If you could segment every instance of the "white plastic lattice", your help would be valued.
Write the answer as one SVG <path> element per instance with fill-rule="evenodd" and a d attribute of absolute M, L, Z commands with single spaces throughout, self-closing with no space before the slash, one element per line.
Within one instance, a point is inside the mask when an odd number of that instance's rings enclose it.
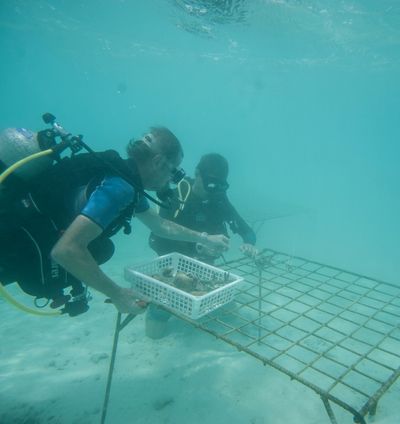
<path fill-rule="evenodd" d="M 134 266 L 125 268 L 125 279 L 131 283 L 134 290 L 148 299 L 153 302 L 161 305 L 175 312 L 193 319 L 199 318 L 233 300 L 237 284 L 241 282 L 243 278 L 229 272 L 177 253 L 172 253 L 167 255 L 161 256 L 151 261 Z M 226 281 L 226 284 L 201 296 L 195 296 L 191 294 L 160 281 L 152 277 L 152 275 L 159 274 L 166 268 L 172 268 L 174 273 L 179 272 L 183 272 L 202 280 L 209 280 Z"/>

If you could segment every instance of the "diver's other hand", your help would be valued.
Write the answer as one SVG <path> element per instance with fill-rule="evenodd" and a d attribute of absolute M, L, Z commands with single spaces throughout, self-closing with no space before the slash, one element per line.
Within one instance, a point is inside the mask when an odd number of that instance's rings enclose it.
<path fill-rule="evenodd" d="M 119 288 L 115 295 L 111 297 L 111 301 L 120 313 L 127 313 L 136 315 L 144 313 L 148 304 L 148 303 L 143 300 L 139 299 L 136 293 L 132 290 L 128 288 Z"/>
<path fill-rule="evenodd" d="M 240 249 L 244 255 L 249 257 L 254 258 L 258 255 L 259 251 L 258 250 L 255 246 L 248 243 L 244 243 L 244 244 L 240 246 Z"/>
<path fill-rule="evenodd" d="M 202 233 L 202 242 L 200 242 L 208 248 L 221 253 L 228 250 L 229 248 L 229 238 L 222 234 L 216 235 L 207 235 L 206 233 Z"/>

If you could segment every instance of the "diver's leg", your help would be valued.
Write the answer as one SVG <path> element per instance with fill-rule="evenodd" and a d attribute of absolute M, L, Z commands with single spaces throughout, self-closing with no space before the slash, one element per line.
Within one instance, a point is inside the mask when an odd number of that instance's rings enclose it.
<path fill-rule="evenodd" d="M 172 315 L 164 309 L 154 304 L 150 304 L 147 309 L 145 317 L 145 332 L 148 337 L 152 339 L 160 339 L 164 337 L 167 333 L 167 322 Z"/>

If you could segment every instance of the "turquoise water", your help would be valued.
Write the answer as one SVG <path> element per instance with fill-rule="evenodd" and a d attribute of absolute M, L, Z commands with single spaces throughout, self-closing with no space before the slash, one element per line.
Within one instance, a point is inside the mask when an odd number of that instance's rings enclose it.
<path fill-rule="evenodd" d="M 334 3 L 314 0 L 215 1 L 153 0 L 148 2 L 130 1 L 6 1 L 0 5 L 0 49 L 2 57 L 0 72 L 1 105 L 0 127 L 23 126 L 34 129 L 41 128 L 40 113 L 51 110 L 70 131 L 84 134 L 87 142 L 96 149 L 114 147 L 122 151 L 129 138 L 140 135 L 153 123 L 171 127 L 185 146 L 185 166 L 191 174 L 200 154 L 217 150 L 228 157 L 231 167 L 231 198 L 247 220 L 258 225 L 259 247 L 268 246 L 293 254 L 308 257 L 396 283 L 398 279 L 400 250 L 398 245 L 400 204 L 399 195 L 399 127 L 400 7 L 397 1 L 339 1 Z"/>
<path fill-rule="evenodd" d="M 37 130 L 43 128 L 41 113 L 49 111 L 71 132 L 84 134 L 86 142 L 96 150 L 114 148 L 122 152 L 129 138 L 141 136 L 150 125 L 166 125 L 178 136 L 185 148 L 184 166 L 190 175 L 202 154 L 217 150 L 230 160 L 230 198 L 244 218 L 256 228 L 259 245 L 336 266 L 400 285 L 400 199 L 399 192 L 400 170 L 400 3 L 396 0 L 233 0 L 229 1 L 161 0 L 80 0 L 3 0 L 0 4 L 0 128 L 20 126 Z M 197 396 L 207 405 L 194 411 L 190 422 L 213 422 L 207 411 L 229 419 L 233 423 L 278 423 L 297 422 L 297 411 L 305 413 L 304 424 L 320 422 L 326 416 L 318 400 L 289 385 L 267 369 L 266 379 L 250 358 L 236 357 L 227 346 L 213 346 L 209 340 L 178 323 L 174 329 L 178 338 L 154 345 L 143 337 L 143 326 L 134 326 L 121 347 L 120 369 L 141 383 L 116 384 L 110 422 L 128 422 L 137 407 L 143 423 L 157 423 L 159 409 L 151 394 L 161 392 L 162 381 L 171 375 L 169 389 L 179 401 L 180 394 L 191 408 L 197 407 L 190 401 Z M 115 316 L 105 314 L 101 296 L 96 297 L 89 313 L 68 324 L 40 322 L 10 309 L 5 303 L 0 345 L 3 400 L 12 413 L 31 405 L 62 422 L 97 422 L 105 385 L 106 363 L 101 355 L 110 350 Z M 120 283 L 123 266 L 151 253 L 147 247 L 147 231 L 138 225 L 135 238 L 119 237 L 120 249 L 105 270 Z M 175 415 L 165 415 L 163 423 L 188 421 L 188 407 L 175 401 Z M 256 382 L 266 388 L 271 384 L 278 399 L 251 390 Z M 177 347 L 182 353 L 185 373 L 176 364 Z M 239 241 L 233 237 L 231 257 L 237 257 Z M 387 411 L 397 411 L 398 393 L 387 407 Z M 170 398 L 162 393 L 155 401 L 168 406 Z M 145 357 L 143 369 L 134 364 Z M 27 380 L 33 383 L 32 390 L 26 391 Z M 91 399 L 82 402 L 82 391 Z M 48 412 L 55 403 L 59 412 Z M 142 395 L 144 402 L 132 402 Z"/>

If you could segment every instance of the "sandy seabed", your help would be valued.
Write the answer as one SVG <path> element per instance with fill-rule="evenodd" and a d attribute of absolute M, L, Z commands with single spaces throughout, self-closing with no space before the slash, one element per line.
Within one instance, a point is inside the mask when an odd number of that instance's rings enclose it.
<path fill-rule="evenodd" d="M 139 424 L 214 424 L 219 423 L 242 424 L 314 424 L 329 423 L 329 419 L 318 395 L 272 368 L 243 353 L 174 317 L 168 322 L 168 335 L 160 340 L 151 340 L 144 335 L 144 314 L 135 318 L 121 333 L 106 423 L 116 424 L 134 423 Z M 24 314 L 0 299 L 1 320 L 0 329 L 0 424 L 91 424 L 100 422 L 117 313 L 113 306 L 105 303 L 102 295 L 94 293 L 89 312 L 75 318 L 64 317 L 45 318 Z M 381 399 L 373 422 L 377 424 L 396 424 L 400 422 L 400 382 L 397 382 Z M 124 285 L 122 273 L 126 262 L 124 254 L 105 266 L 105 271 L 118 282 Z M 333 405 L 338 423 L 352 423 L 352 415 Z M 26 303 L 30 300 L 15 285 L 7 289 L 19 300 Z"/>

